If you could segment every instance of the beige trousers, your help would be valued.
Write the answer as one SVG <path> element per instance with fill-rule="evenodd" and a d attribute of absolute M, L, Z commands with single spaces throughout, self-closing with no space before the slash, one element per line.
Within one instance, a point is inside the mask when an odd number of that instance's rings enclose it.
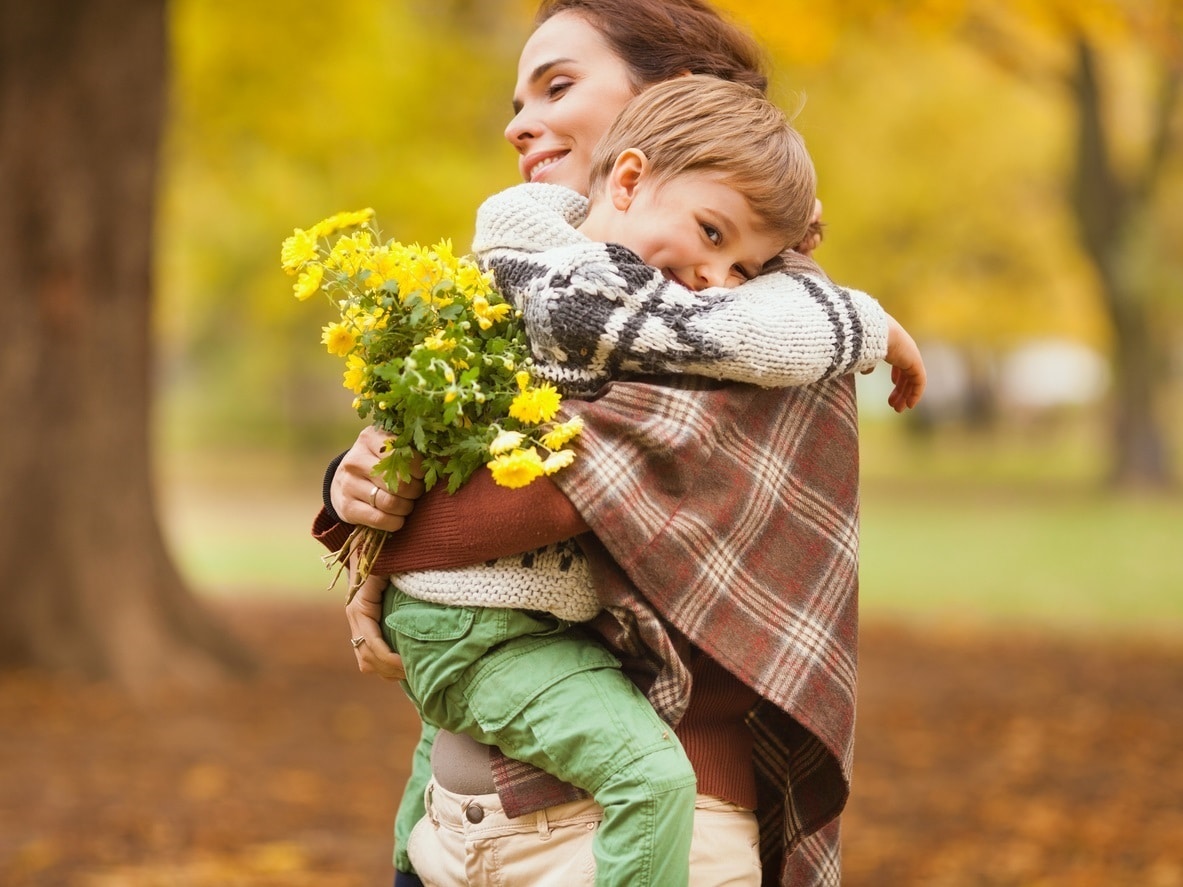
<path fill-rule="evenodd" d="M 484 887 L 490 885 L 533 887 L 592 887 L 596 875 L 591 841 L 600 818 L 600 809 L 592 800 L 576 801 L 512 819 L 505 816 L 496 795 L 457 795 L 432 783 L 426 791 L 426 816 L 415 826 L 408 843 L 408 852 L 418 874 L 427 887 Z M 761 880 L 757 823 L 753 812 L 711 796 L 699 794 L 696 800 L 690 866 L 690 887 L 759 887 Z"/>

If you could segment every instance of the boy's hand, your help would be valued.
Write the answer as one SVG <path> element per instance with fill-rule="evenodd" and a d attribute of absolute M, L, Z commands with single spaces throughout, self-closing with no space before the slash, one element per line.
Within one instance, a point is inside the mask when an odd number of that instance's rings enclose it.
<path fill-rule="evenodd" d="M 891 374 L 894 387 L 888 398 L 889 405 L 897 412 L 914 407 L 920 400 L 926 386 L 926 373 L 921 354 L 911 335 L 892 317 L 888 314 L 888 345 L 885 360 L 892 367 Z"/>
<path fill-rule="evenodd" d="M 351 639 L 360 672 L 377 674 L 387 680 L 398 681 L 405 679 L 405 673 L 400 656 L 393 652 L 387 644 L 381 632 L 380 621 L 382 617 L 383 597 L 389 577 L 371 575 L 362 585 L 356 594 L 346 607 L 346 613 L 351 631 Z"/>

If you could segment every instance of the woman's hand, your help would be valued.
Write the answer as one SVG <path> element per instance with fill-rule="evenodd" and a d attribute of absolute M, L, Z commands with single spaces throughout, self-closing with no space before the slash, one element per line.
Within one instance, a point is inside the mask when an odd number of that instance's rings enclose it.
<path fill-rule="evenodd" d="M 383 605 L 383 597 L 388 581 L 388 576 L 369 576 L 346 607 L 346 613 L 351 631 L 351 638 L 360 673 L 373 673 L 391 681 L 399 681 L 405 678 L 401 657 L 392 651 L 384 639 L 380 627 Z"/>
<path fill-rule="evenodd" d="M 337 515 L 346 523 L 370 527 L 391 532 L 401 529 L 417 498 L 422 495 L 424 488 L 419 475 L 391 490 L 373 474 L 375 466 L 382 457 L 382 448 L 389 436 L 371 425 L 363 430 L 338 466 L 331 483 L 330 500 Z"/>
<path fill-rule="evenodd" d="M 912 337 L 894 318 L 888 315 L 888 341 L 886 362 L 892 366 L 891 375 L 894 387 L 888 399 L 889 404 L 896 412 L 915 407 L 922 395 L 926 386 L 926 372 L 919 349 Z"/>

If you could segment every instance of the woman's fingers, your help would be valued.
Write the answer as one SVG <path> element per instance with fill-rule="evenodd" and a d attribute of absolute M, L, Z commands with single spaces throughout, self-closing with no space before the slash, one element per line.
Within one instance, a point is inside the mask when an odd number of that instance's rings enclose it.
<path fill-rule="evenodd" d="M 360 672 L 376 674 L 388 680 L 397 681 L 406 678 L 400 657 L 390 649 L 382 635 L 380 621 L 382 615 L 383 597 L 388 581 L 386 577 L 371 576 L 364 582 L 346 608 L 346 614 L 351 633 L 350 640 Z"/>
<path fill-rule="evenodd" d="M 338 516 L 347 523 L 393 532 L 402 528 L 406 516 L 411 513 L 416 499 L 423 494 L 422 470 L 418 461 L 411 468 L 412 477 L 391 491 L 381 479 L 374 477 L 375 466 L 382 456 L 382 449 L 389 436 L 375 427 L 366 427 L 339 463 L 330 485 L 330 500 Z"/>

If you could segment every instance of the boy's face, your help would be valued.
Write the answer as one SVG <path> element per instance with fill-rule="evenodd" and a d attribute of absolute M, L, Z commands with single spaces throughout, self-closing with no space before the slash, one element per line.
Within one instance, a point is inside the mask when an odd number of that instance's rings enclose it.
<path fill-rule="evenodd" d="M 734 287 L 759 275 L 764 265 L 789 246 L 782 236 L 769 232 L 741 193 L 723 180 L 717 172 L 691 172 L 660 180 L 649 174 L 638 181 L 628 205 L 617 219 L 610 239 L 636 252 L 648 264 L 657 268 L 668 279 L 695 291 L 711 287 Z"/>

